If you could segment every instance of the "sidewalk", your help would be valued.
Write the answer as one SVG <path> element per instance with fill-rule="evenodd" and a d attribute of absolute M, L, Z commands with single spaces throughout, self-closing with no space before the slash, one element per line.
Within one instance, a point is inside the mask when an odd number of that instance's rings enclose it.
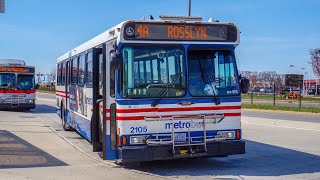
<path fill-rule="evenodd" d="M 38 114 L 30 113 L 0 111 L 0 180 L 13 179 L 17 180 L 22 179 L 37 179 L 41 180 L 50 179 L 77 179 L 75 180 L 101 179 L 164 179 L 156 176 L 140 173 L 130 170 L 106 164 L 91 158 L 79 151 L 60 137 L 45 124 L 43 124 Z M 49 116 L 52 114 L 46 114 Z"/>

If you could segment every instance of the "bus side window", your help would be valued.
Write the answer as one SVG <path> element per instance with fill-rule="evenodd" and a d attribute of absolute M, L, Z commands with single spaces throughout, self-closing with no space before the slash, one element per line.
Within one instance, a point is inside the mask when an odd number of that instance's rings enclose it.
<path fill-rule="evenodd" d="M 59 62 L 57 69 L 57 85 L 61 85 L 61 65 Z"/>
<path fill-rule="evenodd" d="M 85 84 L 85 54 L 81 54 L 79 57 L 79 66 L 78 70 L 79 68 L 78 73 L 78 84 L 82 86 Z"/>
<path fill-rule="evenodd" d="M 92 71 L 93 67 L 92 56 L 92 52 L 90 52 L 87 54 L 86 69 L 86 86 L 88 87 L 92 87 L 93 79 L 93 75 Z"/>
<path fill-rule="evenodd" d="M 75 85 L 77 84 L 78 74 L 78 59 L 79 58 L 75 57 L 72 59 L 72 63 L 71 68 L 72 68 L 71 73 L 71 84 Z"/>
<path fill-rule="evenodd" d="M 64 61 L 61 65 L 61 83 L 59 84 L 64 85 L 65 85 L 65 79 L 66 69 L 66 65 Z"/>
<path fill-rule="evenodd" d="M 70 85 L 71 83 L 71 72 L 72 66 L 71 62 L 72 64 L 72 59 L 69 59 L 68 61 L 68 65 L 67 69 L 68 67 L 67 72 L 68 73 L 67 76 L 68 76 L 67 80 L 67 84 Z"/>

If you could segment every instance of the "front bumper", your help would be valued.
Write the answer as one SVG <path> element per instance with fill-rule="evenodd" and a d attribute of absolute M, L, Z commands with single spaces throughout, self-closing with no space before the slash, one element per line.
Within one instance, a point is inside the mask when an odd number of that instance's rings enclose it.
<path fill-rule="evenodd" d="M 5 103 L 0 103 L 0 109 L 35 109 L 36 106 L 35 103 L 21 103 L 17 104 Z"/>
<path fill-rule="evenodd" d="M 213 142 L 207 143 L 207 152 L 202 152 L 182 154 L 173 154 L 173 149 L 172 145 L 163 145 L 133 146 L 123 146 L 121 150 L 118 151 L 118 158 L 117 163 L 121 164 L 135 162 L 139 162 L 159 160 L 166 160 L 184 158 L 207 157 L 214 157 L 225 156 L 235 154 L 245 154 L 245 142 L 241 140 L 242 141 L 227 141 Z M 189 147 L 184 147 L 187 148 Z"/>

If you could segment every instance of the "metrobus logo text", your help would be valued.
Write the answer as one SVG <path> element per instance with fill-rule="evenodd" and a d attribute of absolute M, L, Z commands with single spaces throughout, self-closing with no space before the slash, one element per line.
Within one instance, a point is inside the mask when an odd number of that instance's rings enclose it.
<path fill-rule="evenodd" d="M 203 126 L 202 122 L 184 122 L 178 121 L 180 122 L 170 123 L 165 123 L 165 129 L 170 129 L 175 128 L 173 129 L 188 128 L 202 128 Z"/>

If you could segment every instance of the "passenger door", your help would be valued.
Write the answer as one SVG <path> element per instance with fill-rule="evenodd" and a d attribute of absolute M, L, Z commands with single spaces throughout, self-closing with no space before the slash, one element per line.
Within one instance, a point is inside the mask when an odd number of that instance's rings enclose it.
<path fill-rule="evenodd" d="M 103 104 L 105 97 L 104 98 L 103 87 L 103 81 L 102 77 L 103 73 L 103 61 L 102 48 L 94 48 L 92 52 L 93 58 L 93 81 L 92 85 L 93 97 L 93 103 L 92 101 L 93 108 L 91 124 L 91 142 L 93 146 L 93 151 L 96 152 L 101 152 L 102 150 L 102 157 L 105 157 L 105 153 L 104 149 L 105 143 L 104 139 L 103 132 L 105 128 L 104 126 L 105 124 L 103 120 L 103 116 L 106 112 L 107 111 L 103 108 Z"/>

